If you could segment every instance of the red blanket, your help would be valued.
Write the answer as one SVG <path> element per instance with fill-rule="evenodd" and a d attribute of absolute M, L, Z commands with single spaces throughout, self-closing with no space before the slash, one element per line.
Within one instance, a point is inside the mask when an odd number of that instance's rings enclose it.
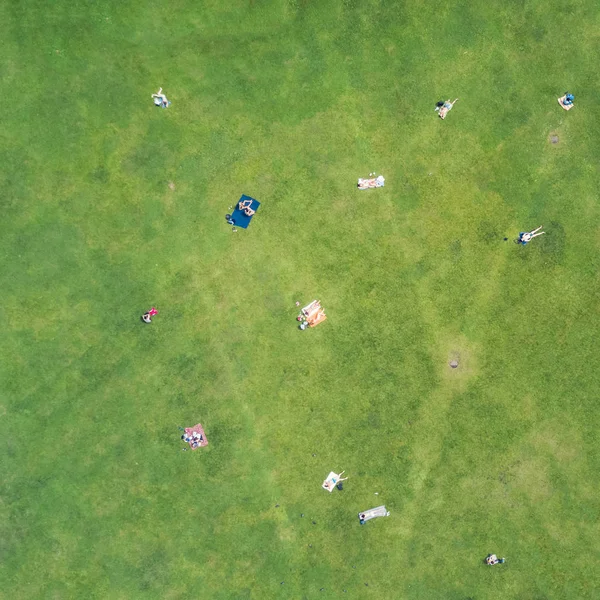
<path fill-rule="evenodd" d="M 185 428 L 185 432 L 188 437 L 191 437 L 194 432 L 202 436 L 201 440 L 196 437 L 196 438 L 189 442 L 190 447 L 194 450 L 200 447 L 208 446 L 208 442 L 202 426 L 201 424 L 197 424 L 192 428 Z"/>

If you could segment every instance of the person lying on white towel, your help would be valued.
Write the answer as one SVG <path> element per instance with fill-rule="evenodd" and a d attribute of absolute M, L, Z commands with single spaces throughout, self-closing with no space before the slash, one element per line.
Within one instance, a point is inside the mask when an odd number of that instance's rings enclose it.
<path fill-rule="evenodd" d="M 358 178 L 358 189 L 369 189 L 376 188 L 384 186 L 385 180 L 383 176 L 379 176 L 376 178 L 369 179 L 363 178 Z"/>
<path fill-rule="evenodd" d="M 323 482 L 322 487 L 331 493 L 335 487 L 339 482 L 347 480 L 349 478 L 343 478 L 341 477 L 344 472 L 343 470 L 339 475 L 331 471 L 330 473 L 325 481 Z"/>

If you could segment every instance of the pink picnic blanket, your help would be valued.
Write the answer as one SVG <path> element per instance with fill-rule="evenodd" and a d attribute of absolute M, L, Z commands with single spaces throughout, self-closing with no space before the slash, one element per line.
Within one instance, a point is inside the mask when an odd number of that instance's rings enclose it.
<path fill-rule="evenodd" d="M 190 447 L 194 450 L 199 447 L 203 447 L 209 444 L 208 443 L 202 425 L 198 424 L 191 428 L 185 428 L 185 432 L 187 436 L 191 436 L 195 432 L 201 436 L 203 436 L 201 440 L 197 438 L 189 442 Z"/>

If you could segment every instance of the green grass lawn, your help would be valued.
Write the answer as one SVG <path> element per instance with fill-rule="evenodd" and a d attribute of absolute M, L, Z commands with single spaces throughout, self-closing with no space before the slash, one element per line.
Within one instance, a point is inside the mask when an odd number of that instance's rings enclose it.
<path fill-rule="evenodd" d="M 0 397 L 0 599 L 212 599 L 573 600 L 598 598 L 600 583 L 598 360 L 600 279 L 598 76 L 600 9 L 594 0 L 435 3 L 334 0 L 87 2 L 0 1 L 0 78 L 4 103 L 0 136 Z M 243 192 L 263 202 L 249 229 L 234 233 L 222 218 Z M 295 301 L 306 302 L 320 298 L 329 319 L 313 331 L 297 330 Z M 203 422 L 210 444 L 204 450 L 183 452 L 178 427 Z M 349 475 L 343 491 L 327 494 L 319 486 L 330 469 Z M 385 503 L 392 516 L 359 526 L 358 511 Z M 387 178 L 383 190 L 357 191 L 355 181 L 375 171 Z M 518 233 L 543 224 L 546 234 L 525 248 L 512 243 Z M 460 98 L 444 123 L 435 116 L 435 101 Z M 155 109 L 149 96 L 161 85 L 173 104 L 168 110 Z M 568 89 L 575 94 L 575 108 L 567 114 L 556 101 Z M 490 551 L 507 558 L 506 565 L 489 568 L 482 561 Z M 140 323 L 140 314 L 154 304 L 160 311 L 151 326 Z"/>

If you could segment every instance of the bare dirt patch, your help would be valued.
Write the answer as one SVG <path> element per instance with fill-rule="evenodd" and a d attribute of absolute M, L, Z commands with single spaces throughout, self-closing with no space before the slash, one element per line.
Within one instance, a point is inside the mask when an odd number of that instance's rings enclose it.
<path fill-rule="evenodd" d="M 555 133 L 551 133 L 548 138 L 550 143 L 554 145 L 555 145 L 559 144 L 560 140 L 559 136 Z"/>
<path fill-rule="evenodd" d="M 475 345 L 463 335 L 457 335 L 441 343 L 441 351 L 438 355 L 440 373 L 447 382 L 452 382 L 453 386 L 463 387 L 472 376 L 476 375 L 478 371 L 476 358 L 477 354 L 477 349 Z"/>
<path fill-rule="evenodd" d="M 447 360 L 448 362 L 448 366 L 452 369 L 458 369 L 461 365 L 461 351 L 454 349 L 449 352 Z"/>
<path fill-rule="evenodd" d="M 174 182 L 170 181 L 169 180 L 168 185 L 169 189 L 173 191 L 174 190 L 176 189 Z"/>

